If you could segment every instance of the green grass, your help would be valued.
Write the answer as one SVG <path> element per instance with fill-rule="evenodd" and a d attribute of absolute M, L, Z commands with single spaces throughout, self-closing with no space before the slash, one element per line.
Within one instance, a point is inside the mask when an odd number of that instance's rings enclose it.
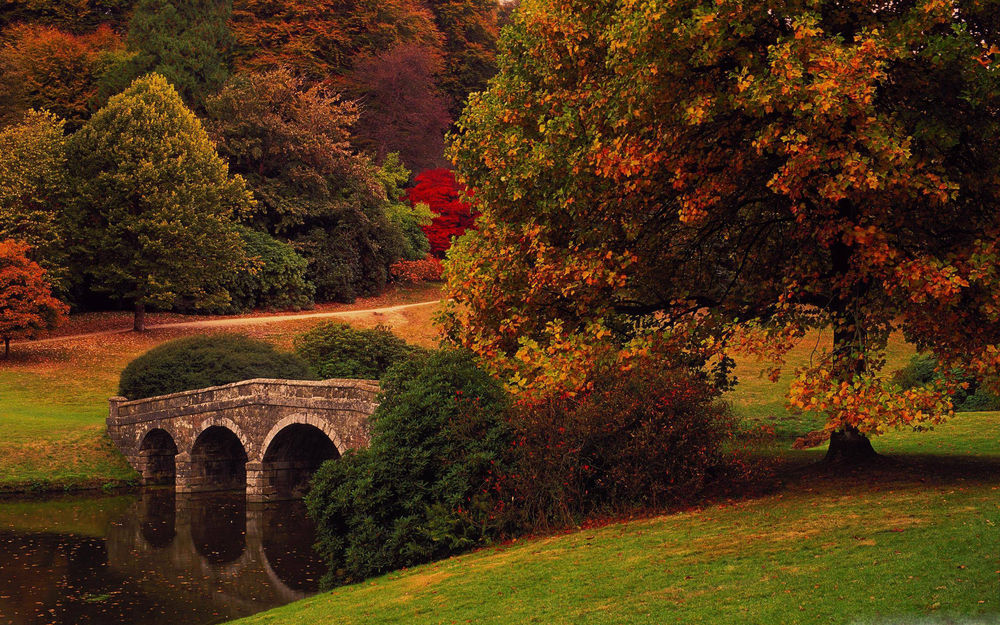
<path fill-rule="evenodd" d="M 1000 484 L 995 463 L 988 468 L 940 463 L 936 465 L 906 465 L 840 477 L 803 474 L 795 484 L 764 497 L 523 542 L 482 551 L 337 590 L 240 621 L 240 625 L 354 623 L 360 624 L 513 623 L 580 624 L 741 623 L 946 623 L 948 617 L 979 616 L 981 622 L 1000 623 Z M 915 616 L 934 618 L 915 622 Z"/>

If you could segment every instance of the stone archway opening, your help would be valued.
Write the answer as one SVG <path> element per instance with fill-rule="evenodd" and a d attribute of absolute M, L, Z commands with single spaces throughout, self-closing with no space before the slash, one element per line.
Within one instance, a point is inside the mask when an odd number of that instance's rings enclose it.
<path fill-rule="evenodd" d="M 149 431 L 144 437 L 140 445 L 139 454 L 144 460 L 142 467 L 142 477 L 144 485 L 174 485 L 176 478 L 176 465 L 175 458 L 178 453 L 178 449 L 172 436 L 163 429 L 157 428 Z"/>
<path fill-rule="evenodd" d="M 336 446 L 322 430 L 312 425 L 304 424 L 291 424 L 284 428 L 274 436 L 265 452 L 262 463 L 262 474 L 264 490 L 267 500 L 284 500 L 301 498 L 306 494 L 311 478 L 323 462 L 340 457 Z"/>
<path fill-rule="evenodd" d="M 187 487 L 188 492 L 213 492 L 242 490 L 246 488 L 247 478 L 246 464 L 249 459 L 241 441 L 233 431 L 223 426 L 211 426 L 203 431 L 195 441 L 190 456 L 190 470 Z"/>

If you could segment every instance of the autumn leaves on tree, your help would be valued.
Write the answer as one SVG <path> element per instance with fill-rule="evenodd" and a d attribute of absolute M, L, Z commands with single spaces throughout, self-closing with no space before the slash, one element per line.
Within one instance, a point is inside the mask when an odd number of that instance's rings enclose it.
<path fill-rule="evenodd" d="M 811 327 L 833 331 L 833 350 L 797 375 L 788 400 L 793 406 L 825 415 L 832 435 L 831 459 L 872 453 L 864 436 L 895 427 L 925 427 L 951 414 L 947 384 L 897 393 L 879 374 L 887 338 L 893 331 L 996 384 L 1000 353 L 1000 214 L 996 210 L 1000 174 L 998 96 L 996 3 L 924 1 L 897 4 L 732 2 L 629 4 L 575 0 L 526 0 L 505 40 L 499 77 L 465 109 L 454 153 L 481 211 L 480 232 L 464 241 L 450 266 L 451 330 L 524 392 L 585 391 L 595 361 L 612 361 L 624 368 L 652 350 L 711 364 L 736 348 L 779 358 L 790 342 Z"/>
<path fill-rule="evenodd" d="M 0 240 L 0 340 L 3 344 L 3 358 L 8 359 L 10 352 L 10 342 L 12 338 L 32 338 L 40 331 L 53 328 L 63 320 L 68 312 L 68 306 L 52 296 L 49 282 L 42 267 L 28 258 L 29 245 L 12 240 Z"/>

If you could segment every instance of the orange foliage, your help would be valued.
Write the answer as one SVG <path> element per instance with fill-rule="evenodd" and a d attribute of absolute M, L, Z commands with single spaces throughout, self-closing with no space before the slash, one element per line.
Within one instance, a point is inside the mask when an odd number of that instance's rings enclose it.
<path fill-rule="evenodd" d="M 68 306 L 52 296 L 50 286 L 46 278 L 44 269 L 36 263 L 28 259 L 29 246 L 13 240 L 0 241 L 0 338 L 4 343 L 6 356 L 9 350 L 9 343 L 12 338 L 33 337 L 41 330 L 53 328 L 64 320 L 68 312 Z"/>

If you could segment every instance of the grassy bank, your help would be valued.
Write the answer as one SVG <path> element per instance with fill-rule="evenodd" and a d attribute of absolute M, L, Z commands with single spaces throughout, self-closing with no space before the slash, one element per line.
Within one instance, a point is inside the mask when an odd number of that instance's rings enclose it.
<path fill-rule="evenodd" d="M 380 624 L 495 623 L 597 624 L 726 623 L 792 624 L 797 623 L 1000 623 L 1000 457 L 970 461 L 952 456 L 929 459 L 898 453 L 894 461 L 877 469 L 836 476 L 805 469 L 790 474 L 776 493 L 747 501 L 714 503 L 703 508 L 505 545 L 344 588 L 240 621 L 241 625 L 318 625 L 322 623 Z M 998 435 L 995 416 L 978 415 L 968 418 Z M 956 445 L 959 457 L 974 452 Z"/>
<path fill-rule="evenodd" d="M 249 325 L 220 329 L 188 329 L 152 330 L 141 335 L 126 333 L 42 343 L 14 343 L 10 360 L 0 363 L 0 493 L 109 487 L 132 483 L 137 477 L 104 433 L 108 398 L 116 394 L 119 374 L 127 362 L 164 341 L 193 334 L 215 332 L 244 332 L 290 349 L 294 336 L 324 321 L 315 319 L 292 319 L 275 323 Z M 428 346 L 436 343 L 436 332 L 430 322 L 436 306 L 428 306 L 381 314 L 358 313 L 341 320 L 367 328 L 382 323 L 390 326 L 409 341 Z M 439 287 L 426 285 L 397 291 L 376 299 L 362 300 L 343 310 L 375 308 L 437 299 Z M 124 322 L 122 314 L 90 314 L 69 322 L 83 333 L 114 329 Z M 162 321 L 186 321 L 173 314 Z"/>

